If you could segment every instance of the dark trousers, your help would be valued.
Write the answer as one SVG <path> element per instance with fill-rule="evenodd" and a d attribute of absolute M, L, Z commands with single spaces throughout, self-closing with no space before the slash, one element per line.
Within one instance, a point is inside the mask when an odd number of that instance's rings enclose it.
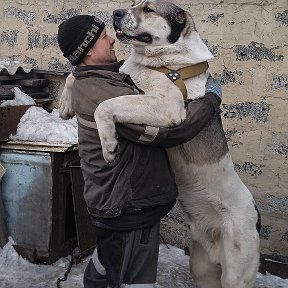
<path fill-rule="evenodd" d="M 84 273 L 84 288 L 101 288 L 140 287 L 139 284 L 141 284 L 141 288 L 153 288 L 156 282 L 158 257 L 159 251 L 159 235 L 160 224 L 159 222 L 151 227 L 127 232 L 106 231 L 102 233 L 98 233 L 98 246 L 95 250 L 88 264 Z"/>

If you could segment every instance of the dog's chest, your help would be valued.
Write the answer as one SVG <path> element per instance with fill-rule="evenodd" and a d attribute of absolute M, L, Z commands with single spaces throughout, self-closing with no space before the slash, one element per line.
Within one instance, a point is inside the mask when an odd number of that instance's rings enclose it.
<path fill-rule="evenodd" d="M 157 94 L 166 95 L 168 99 L 171 95 L 171 97 L 178 98 L 183 97 L 180 91 L 174 83 L 170 81 L 164 73 L 160 73 L 144 66 L 133 62 L 128 60 L 121 66 L 120 71 L 122 73 L 129 74 L 136 85 L 144 91 L 145 91 L 145 94 Z"/>
<path fill-rule="evenodd" d="M 143 90 L 145 94 L 149 94 L 157 92 L 161 94 L 169 96 L 170 95 L 175 97 L 179 97 L 183 96 L 180 90 L 180 86 L 175 85 L 172 80 L 168 78 L 166 74 L 148 68 L 142 65 L 133 62 L 128 59 L 123 65 L 120 69 L 121 73 L 129 74 L 137 86 Z M 207 79 L 209 75 L 209 72 L 207 72 L 194 77 L 184 80 L 185 85 L 188 92 L 187 99 L 196 99 L 204 96 L 205 92 L 205 86 Z"/>

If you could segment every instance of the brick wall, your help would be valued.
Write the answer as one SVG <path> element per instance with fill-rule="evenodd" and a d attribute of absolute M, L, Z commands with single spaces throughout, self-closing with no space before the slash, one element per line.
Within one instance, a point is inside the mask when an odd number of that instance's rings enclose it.
<path fill-rule="evenodd" d="M 288 6 L 287 0 L 179 0 L 180 5 L 190 11 L 194 18 L 198 31 L 215 57 L 210 63 L 211 72 L 221 81 L 223 89 L 223 122 L 235 167 L 240 176 L 253 193 L 262 216 L 261 252 L 288 262 L 288 123 L 286 114 L 288 110 Z M 57 26 L 65 19 L 78 14 L 89 14 L 97 16 L 106 22 L 109 32 L 113 33 L 112 28 L 111 13 L 113 9 L 130 6 L 130 1 L 99 0 L 89 1 L 85 0 L 71 1 L 41 0 L 37 1 L 27 0 L 1 0 L 0 5 L 1 28 L 0 33 L 0 59 L 9 58 L 29 63 L 40 69 L 57 70 L 68 70 L 72 68 L 59 51 L 57 45 Z M 163 222 L 164 231 L 163 235 L 171 242 L 181 246 L 186 246 L 181 235 L 185 234 L 181 217 L 175 209 Z M 116 48 L 120 59 L 125 59 L 129 53 L 130 47 L 118 44 Z M 59 94 L 63 86 L 59 85 L 55 90 Z"/>

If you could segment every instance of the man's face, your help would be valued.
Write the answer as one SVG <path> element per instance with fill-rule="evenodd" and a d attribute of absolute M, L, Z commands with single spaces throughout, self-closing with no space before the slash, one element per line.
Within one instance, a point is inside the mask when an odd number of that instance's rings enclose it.
<path fill-rule="evenodd" d="M 104 29 L 101 34 L 100 36 L 94 45 L 87 54 L 86 60 L 87 60 L 85 64 L 88 65 L 92 65 L 107 64 L 115 62 L 117 60 L 115 54 L 115 52 L 113 48 L 115 41 L 115 39 L 106 34 L 106 29 Z"/>

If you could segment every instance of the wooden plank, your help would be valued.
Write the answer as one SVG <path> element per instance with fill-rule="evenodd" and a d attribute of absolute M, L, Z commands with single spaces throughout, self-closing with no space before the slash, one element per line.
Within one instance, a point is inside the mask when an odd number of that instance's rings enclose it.
<path fill-rule="evenodd" d="M 29 93 L 28 95 L 34 99 L 45 98 L 49 97 L 50 93 L 48 92 L 42 91 L 44 92 L 37 92 Z"/>
<path fill-rule="evenodd" d="M 29 75 L 25 74 L 20 74 L 8 75 L 10 74 L 6 75 L 1 75 L 0 73 L 0 82 L 3 81 L 7 81 L 7 80 L 9 81 L 14 80 L 25 79 L 29 78 Z"/>
<path fill-rule="evenodd" d="M 32 69 L 30 73 L 35 74 L 33 73 L 38 74 L 50 75 L 57 76 L 68 76 L 68 73 L 69 75 L 71 71 L 60 71 L 44 70 L 36 69 Z"/>
<path fill-rule="evenodd" d="M 13 100 L 15 99 L 15 96 L 13 92 L 12 94 L 8 95 L 0 95 L 0 101 Z"/>
<path fill-rule="evenodd" d="M 288 279 L 288 263 L 286 263 L 274 261 L 270 259 L 265 259 L 265 271 L 266 271 L 271 274 L 282 278 L 284 279 Z"/>
<path fill-rule="evenodd" d="M 50 103 L 55 100 L 52 98 L 42 98 L 44 99 L 40 98 L 38 99 L 34 99 L 35 103 L 40 105 Z"/>
<path fill-rule="evenodd" d="M 6 96 L 13 95 L 14 97 L 14 93 L 11 89 L 14 87 L 22 88 L 20 87 L 22 86 L 17 85 L 0 85 L 0 97 L 2 96 Z"/>
<path fill-rule="evenodd" d="M 51 82 L 50 81 L 46 79 L 22 79 L 24 80 L 19 80 L 18 79 L 17 84 L 24 86 L 30 86 L 34 87 L 38 86 L 47 85 Z"/>

